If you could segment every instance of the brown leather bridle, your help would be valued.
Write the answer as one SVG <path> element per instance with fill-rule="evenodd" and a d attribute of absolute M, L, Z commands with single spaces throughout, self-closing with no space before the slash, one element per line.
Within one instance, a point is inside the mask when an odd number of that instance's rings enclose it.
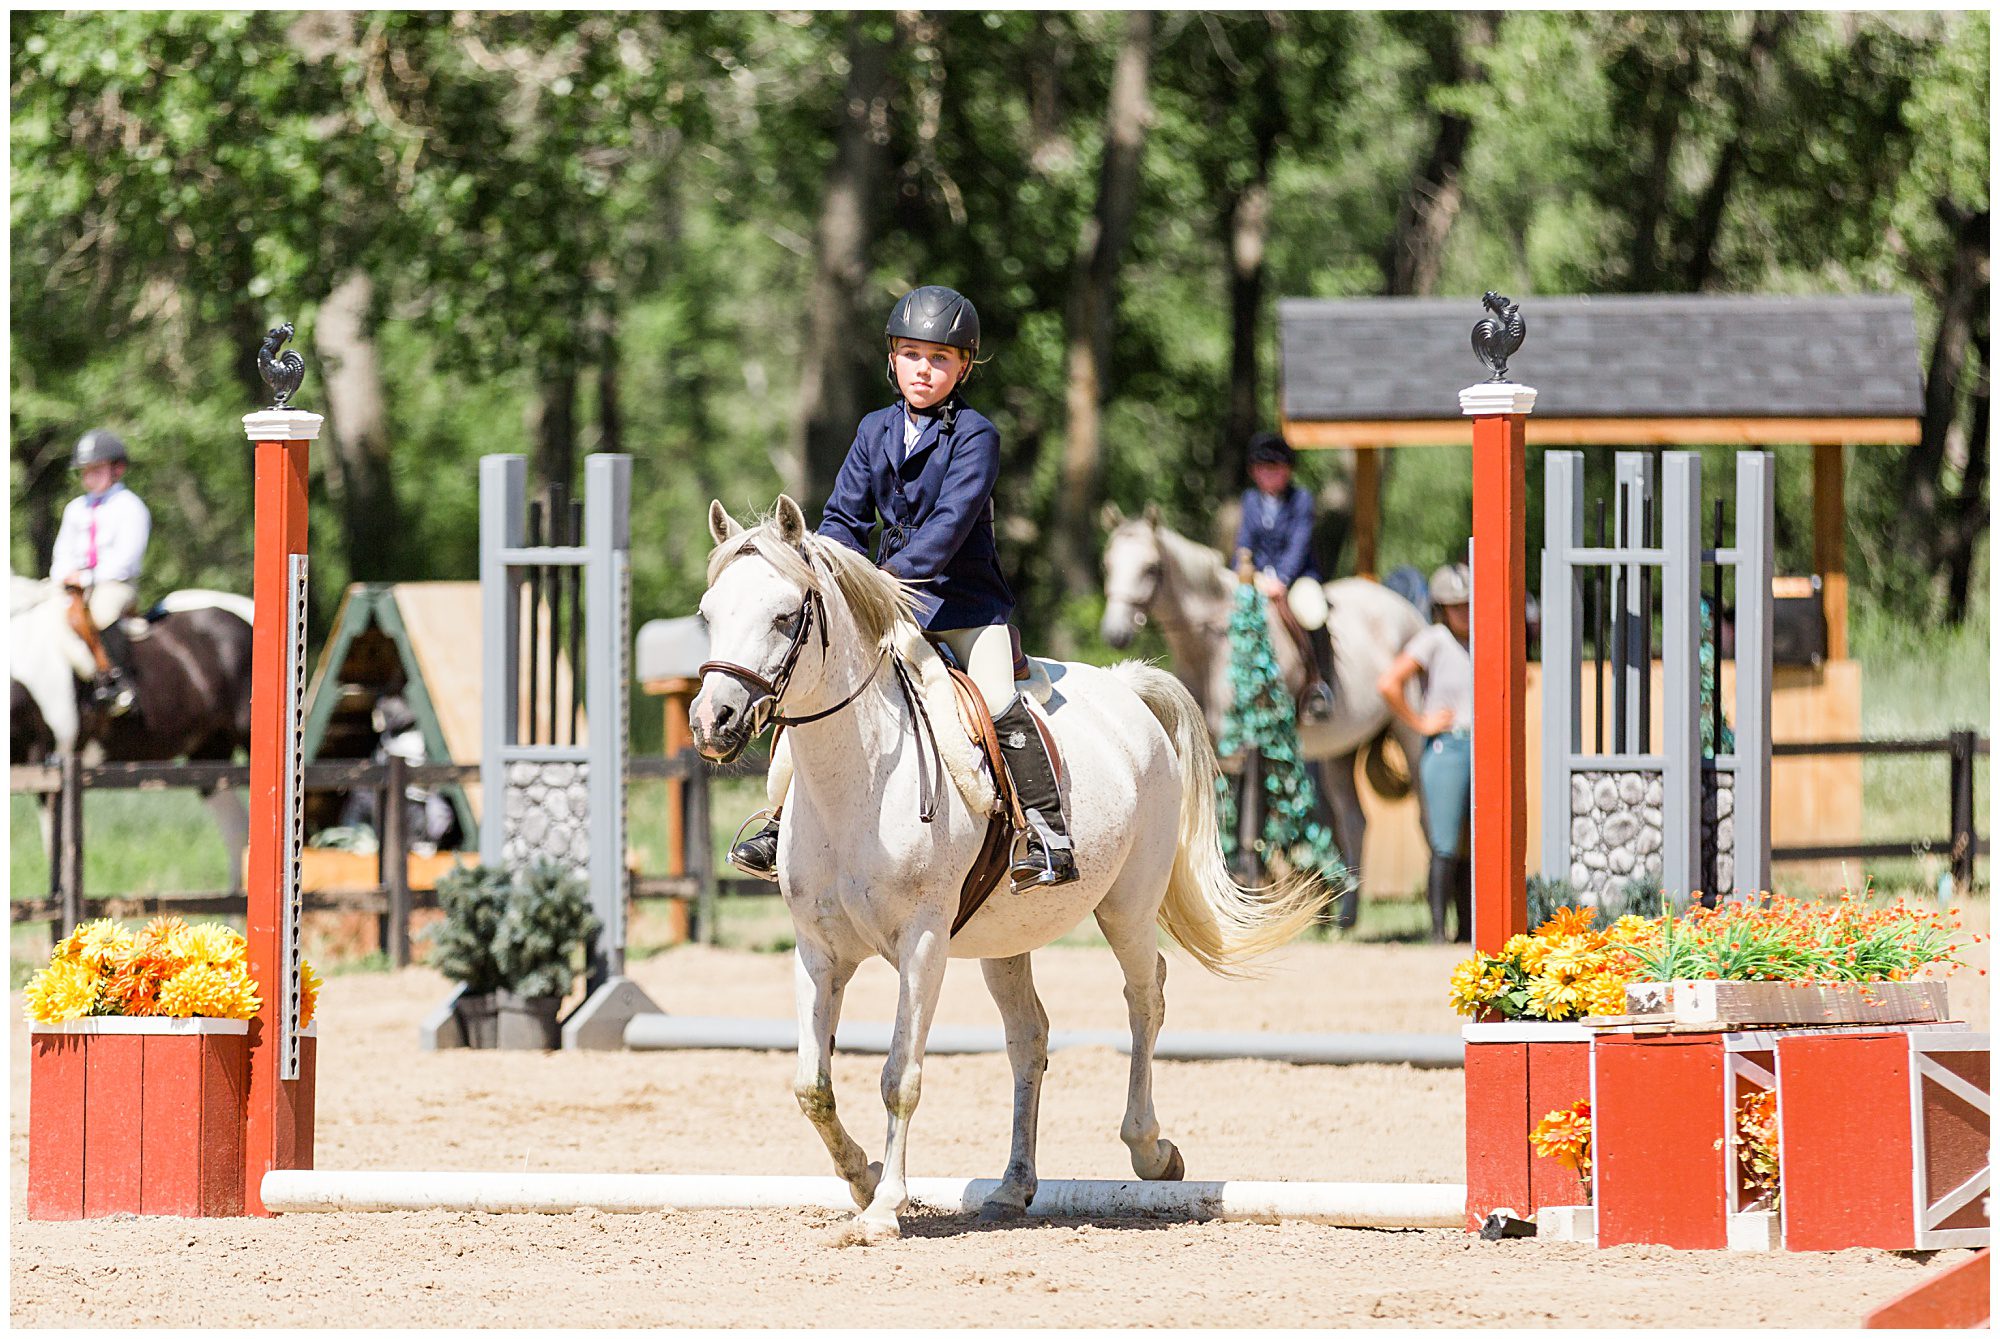
<path fill-rule="evenodd" d="M 827 618 L 820 593 L 809 589 L 802 605 L 800 623 L 775 672 L 769 678 L 749 668 L 725 660 L 708 660 L 696 667 L 700 677 L 716 671 L 738 679 L 757 692 L 747 710 L 752 738 L 772 725 L 795 726 L 828 718 L 854 702 L 871 684 L 892 652 L 885 643 L 870 671 L 853 691 L 831 708 L 801 716 L 785 716 L 778 711 L 796 665 L 813 628 L 817 625 L 822 660 L 828 649 Z M 927 711 L 900 655 L 895 666 L 899 686 L 921 730 L 917 752 L 920 774 L 920 819 L 926 823 L 932 822 L 942 797 L 945 780 L 943 761 Z M 923 737 L 927 734 L 931 755 L 930 776 L 923 776 Z"/>
<path fill-rule="evenodd" d="M 872 683 L 889 651 L 886 645 L 865 679 L 849 695 L 829 709 L 801 716 L 785 716 L 778 711 L 798 660 L 813 629 L 817 627 L 822 658 L 828 649 L 827 619 L 820 593 L 809 589 L 801 609 L 800 623 L 775 672 L 768 678 L 747 667 L 723 660 L 707 660 L 697 667 L 698 676 L 717 671 L 735 677 L 757 692 L 748 709 L 752 737 L 773 724 L 789 726 L 813 722 L 831 716 L 852 703 Z"/>

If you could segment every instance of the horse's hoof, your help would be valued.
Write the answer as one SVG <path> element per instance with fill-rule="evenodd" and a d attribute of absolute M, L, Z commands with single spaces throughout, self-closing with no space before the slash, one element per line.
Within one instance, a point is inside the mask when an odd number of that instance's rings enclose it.
<path fill-rule="evenodd" d="M 886 1212 L 879 1215 L 863 1212 L 852 1223 L 852 1237 L 857 1244 L 870 1245 L 899 1239 L 903 1236 L 899 1220 L 893 1212 Z"/>
<path fill-rule="evenodd" d="M 1017 1221 L 1025 1218 L 1027 1213 L 1026 1205 L 999 1198 L 995 1195 L 984 1202 L 978 1211 L 976 1221 L 987 1224 Z"/>
<path fill-rule="evenodd" d="M 1185 1164 L 1181 1153 L 1171 1142 L 1163 1141 L 1169 1151 L 1169 1159 L 1163 1172 L 1155 1179 L 1164 1181 L 1179 1182 L 1185 1178 Z"/>
<path fill-rule="evenodd" d="M 850 1192 L 858 1208 L 865 1210 L 872 1204 L 876 1188 L 879 1184 L 882 1172 L 882 1164 L 878 1162 L 871 1162 L 860 1183 L 849 1182 Z"/>

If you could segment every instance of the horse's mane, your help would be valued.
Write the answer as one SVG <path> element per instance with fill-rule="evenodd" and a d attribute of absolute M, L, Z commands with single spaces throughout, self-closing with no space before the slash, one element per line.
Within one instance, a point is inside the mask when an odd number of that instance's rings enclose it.
<path fill-rule="evenodd" d="M 806 531 L 795 546 L 781 539 L 776 521 L 768 515 L 717 545 L 708 556 L 707 583 L 712 586 L 723 570 L 742 557 L 753 554 L 764 559 L 782 577 L 825 598 L 838 594 L 868 641 L 877 644 L 905 625 L 913 632 L 916 624 L 911 587 L 844 545 Z"/>

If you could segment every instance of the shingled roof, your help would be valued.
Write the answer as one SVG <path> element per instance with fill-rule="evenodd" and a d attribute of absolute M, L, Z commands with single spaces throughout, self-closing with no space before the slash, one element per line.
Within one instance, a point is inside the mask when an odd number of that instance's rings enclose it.
<path fill-rule="evenodd" d="M 1760 418 L 1869 419 L 1918 416 L 1922 411 L 1921 373 L 1912 302 L 1901 296 L 1763 296 L 1639 295 L 1516 298 L 1529 326 L 1525 345 L 1509 364 L 1510 379 L 1537 388 L 1536 418 Z M 1476 298 L 1283 299 L 1278 302 L 1283 416 L 1289 423 L 1456 419 L 1459 415 L 1457 392 L 1489 375 L 1470 348 L 1470 329 L 1484 313 Z"/>

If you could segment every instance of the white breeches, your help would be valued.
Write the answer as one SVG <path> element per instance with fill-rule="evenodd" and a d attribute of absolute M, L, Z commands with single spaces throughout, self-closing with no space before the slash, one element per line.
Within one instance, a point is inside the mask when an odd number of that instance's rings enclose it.
<path fill-rule="evenodd" d="M 997 717 L 1010 705 L 1016 691 L 1012 647 L 1008 624 L 997 624 L 975 628 L 939 630 L 934 634 L 947 644 L 961 667 L 974 681 L 985 700 L 989 713 Z"/>

